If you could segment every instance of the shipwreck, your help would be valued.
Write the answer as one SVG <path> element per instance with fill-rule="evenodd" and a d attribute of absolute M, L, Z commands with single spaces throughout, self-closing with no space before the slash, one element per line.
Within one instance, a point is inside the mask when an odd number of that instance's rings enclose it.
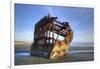
<path fill-rule="evenodd" d="M 56 59 L 62 57 L 66 54 L 68 54 L 69 46 L 70 48 L 70 43 L 73 39 L 73 32 L 68 22 L 61 22 L 57 20 L 59 18 L 55 17 L 51 17 L 49 13 L 47 16 L 45 16 L 39 21 L 35 24 L 34 35 L 33 41 L 35 42 L 32 43 L 31 50 L 31 55 L 34 56 L 45 57 L 51 59 Z M 63 40 L 59 40 L 58 37 L 59 39 L 59 36 L 65 37 L 64 38 Z M 55 39 L 54 37 L 56 33 L 57 35 L 57 36 Z"/>

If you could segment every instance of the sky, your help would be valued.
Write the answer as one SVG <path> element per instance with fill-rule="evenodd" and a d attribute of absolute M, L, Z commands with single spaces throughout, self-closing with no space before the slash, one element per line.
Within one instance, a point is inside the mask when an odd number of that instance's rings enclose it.
<path fill-rule="evenodd" d="M 15 16 L 14 15 L 15 25 L 14 23 L 15 27 L 14 25 L 15 29 L 15 41 L 25 41 L 32 42 L 34 37 L 33 35 L 34 33 L 34 29 L 35 25 L 39 20 L 45 16 L 49 15 L 48 14 L 48 12 L 51 16 L 58 17 L 58 19 L 57 20 L 61 22 L 69 22 L 70 25 L 74 33 L 73 43 L 74 42 L 94 42 L 94 9 L 92 8 L 76 7 L 71 7 L 65 6 L 67 7 L 61 6 L 53 6 L 43 5 L 39 5 L 23 4 L 15 4 L 14 14 Z"/>

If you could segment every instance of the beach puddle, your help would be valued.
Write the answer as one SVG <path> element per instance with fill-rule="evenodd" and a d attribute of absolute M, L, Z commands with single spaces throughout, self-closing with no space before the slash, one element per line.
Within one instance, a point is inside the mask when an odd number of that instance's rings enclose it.
<path fill-rule="evenodd" d="M 73 50 L 68 52 L 70 53 L 68 54 L 74 54 L 83 53 L 94 52 L 94 50 Z M 31 56 L 30 53 L 32 52 L 28 51 L 21 51 L 19 52 L 15 52 L 15 56 L 27 56 L 25 57 Z"/>

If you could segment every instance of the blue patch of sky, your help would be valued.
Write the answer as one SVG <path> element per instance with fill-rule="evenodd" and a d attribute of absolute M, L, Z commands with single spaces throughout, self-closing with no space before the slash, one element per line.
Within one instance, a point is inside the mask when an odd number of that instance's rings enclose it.
<path fill-rule="evenodd" d="M 34 37 L 33 35 L 34 31 L 35 24 L 43 17 L 47 15 L 48 15 L 49 12 L 51 16 L 57 16 L 59 21 L 64 22 L 69 22 L 74 32 L 74 35 L 73 42 L 93 42 L 94 40 L 94 9 L 92 8 L 76 7 L 67 7 L 55 6 L 39 5 L 22 4 L 21 4 L 15 4 L 15 40 L 28 41 L 32 41 Z"/>

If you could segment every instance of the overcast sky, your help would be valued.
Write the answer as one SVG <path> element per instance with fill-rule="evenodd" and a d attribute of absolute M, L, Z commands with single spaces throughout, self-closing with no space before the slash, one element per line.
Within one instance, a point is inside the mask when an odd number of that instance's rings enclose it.
<path fill-rule="evenodd" d="M 75 7 L 66 7 L 50 6 L 37 5 L 25 4 L 15 4 L 15 40 L 20 41 L 33 41 L 33 37 L 34 27 L 37 22 L 43 17 L 47 15 L 48 15 L 49 12 L 51 16 L 57 16 L 59 21 L 64 22 L 69 22 L 70 26 L 71 25 L 73 32 L 74 30 L 74 35 L 73 42 L 93 42 L 94 40 L 94 10 L 93 8 L 89 8 Z"/>

